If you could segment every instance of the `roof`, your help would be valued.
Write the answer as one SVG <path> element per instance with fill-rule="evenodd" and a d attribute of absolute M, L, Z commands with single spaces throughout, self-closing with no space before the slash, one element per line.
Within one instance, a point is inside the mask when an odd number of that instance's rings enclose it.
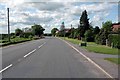
<path fill-rule="evenodd" d="M 120 25 L 120 22 L 116 23 L 111 24 L 113 25 Z"/>

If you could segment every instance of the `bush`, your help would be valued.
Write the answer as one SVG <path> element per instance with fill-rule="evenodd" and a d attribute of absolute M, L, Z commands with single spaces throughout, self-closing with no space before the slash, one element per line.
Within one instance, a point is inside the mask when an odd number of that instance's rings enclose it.
<path fill-rule="evenodd" d="M 29 39 L 32 39 L 34 37 L 31 35 L 30 34 Z"/>
<path fill-rule="evenodd" d="M 106 45 L 106 39 L 108 39 L 108 34 L 109 34 L 107 30 L 101 29 L 101 30 L 97 36 L 96 34 L 95 41 L 97 44 Z"/>
<path fill-rule="evenodd" d="M 29 38 L 30 34 L 31 36 L 34 35 L 30 32 L 26 32 L 22 35 L 24 35 L 24 38 Z"/>
<path fill-rule="evenodd" d="M 120 50 L 120 36 L 117 34 L 109 34 L 108 37 L 108 45 L 114 47 L 115 48 L 119 48 Z"/>
<path fill-rule="evenodd" d="M 93 42 L 94 40 L 94 36 L 92 30 L 87 30 L 85 33 L 85 41 L 89 42 Z"/>
<path fill-rule="evenodd" d="M 10 37 L 12 38 L 11 39 L 15 38 L 17 36 L 14 35 Z"/>
<path fill-rule="evenodd" d="M 1 40 L 0 42 L 3 43 L 7 43 L 9 41 L 7 40 Z"/>

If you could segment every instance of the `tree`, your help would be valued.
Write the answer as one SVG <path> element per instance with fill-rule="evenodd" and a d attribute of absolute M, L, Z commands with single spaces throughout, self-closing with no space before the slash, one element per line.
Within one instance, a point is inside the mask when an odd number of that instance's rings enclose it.
<path fill-rule="evenodd" d="M 90 29 L 86 31 L 85 34 L 85 41 L 89 42 L 93 42 L 94 40 L 94 38 L 93 31 Z"/>
<path fill-rule="evenodd" d="M 18 27 L 15 31 L 15 35 L 18 36 L 22 35 L 23 33 L 24 32 L 20 29 Z"/>
<path fill-rule="evenodd" d="M 80 31 L 80 36 L 83 37 L 84 37 L 84 33 L 89 29 L 89 21 L 86 9 L 85 11 L 83 11 L 81 16 L 80 19 L 80 25 L 79 29 Z"/>
<path fill-rule="evenodd" d="M 58 31 L 58 29 L 57 28 L 53 28 L 51 31 L 51 33 L 54 37 L 56 35 L 56 31 Z"/>
<path fill-rule="evenodd" d="M 103 23 L 102 27 L 103 29 L 108 31 L 109 32 L 113 31 L 112 30 L 112 21 L 105 21 L 107 22 Z"/>
<path fill-rule="evenodd" d="M 100 34 L 96 35 L 96 43 L 104 45 L 106 44 L 106 39 L 108 39 L 108 35 L 109 35 L 108 31 L 102 28 L 99 33 Z"/>
<path fill-rule="evenodd" d="M 107 22 L 103 23 L 102 27 L 98 35 L 97 34 L 95 39 L 96 43 L 104 45 L 106 44 L 106 39 L 108 39 L 108 35 L 111 33 L 112 29 L 111 26 L 112 28 L 112 22 L 110 21 L 105 21 Z"/>
<path fill-rule="evenodd" d="M 97 26 L 96 26 L 93 31 L 93 32 L 95 35 L 99 33 L 100 31 L 99 27 Z"/>
<path fill-rule="evenodd" d="M 43 32 L 45 29 L 40 25 L 35 24 L 31 27 L 32 29 L 32 33 L 35 35 L 40 37 L 43 33 Z"/>

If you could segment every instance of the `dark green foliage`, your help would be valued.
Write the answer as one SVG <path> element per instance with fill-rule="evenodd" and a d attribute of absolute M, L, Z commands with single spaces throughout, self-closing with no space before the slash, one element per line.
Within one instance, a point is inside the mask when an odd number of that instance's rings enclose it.
<path fill-rule="evenodd" d="M 93 32 L 95 35 L 99 33 L 100 31 L 99 27 L 97 26 L 96 26 L 93 31 Z"/>
<path fill-rule="evenodd" d="M 120 35 L 116 34 L 109 34 L 108 38 L 109 44 L 107 45 L 114 47 L 115 48 L 119 48 L 120 50 Z"/>
<path fill-rule="evenodd" d="M 112 31 L 112 21 L 105 21 L 107 22 L 103 23 L 102 28 L 108 31 L 108 32 Z"/>
<path fill-rule="evenodd" d="M 18 36 L 22 36 L 23 32 L 21 29 L 17 28 L 15 31 L 15 35 Z"/>
<path fill-rule="evenodd" d="M 105 21 L 107 22 L 103 23 L 102 27 L 98 35 L 96 35 L 95 40 L 97 44 L 107 45 L 106 44 L 106 39 L 108 39 L 108 35 L 111 33 L 112 27 L 111 29 L 112 23 L 111 21 Z"/>
<path fill-rule="evenodd" d="M 54 37 L 56 35 L 56 31 L 58 31 L 58 29 L 57 28 L 53 28 L 51 31 L 51 33 Z"/>
<path fill-rule="evenodd" d="M 24 38 L 29 38 L 29 36 L 33 36 L 32 32 L 24 32 L 23 36 L 24 34 Z"/>
<path fill-rule="evenodd" d="M 45 29 L 40 25 L 34 24 L 32 27 L 32 33 L 35 35 L 40 37 L 43 33 L 43 32 Z"/>
<path fill-rule="evenodd" d="M 89 42 L 93 42 L 94 40 L 94 36 L 92 30 L 87 30 L 85 33 L 85 41 Z"/>
<path fill-rule="evenodd" d="M 12 38 L 11 39 L 15 38 L 17 36 L 14 35 L 10 37 Z"/>
<path fill-rule="evenodd" d="M 81 16 L 80 19 L 80 27 L 78 28 L 80 32 L 80 36 L 83 37 L 84 37 L 84 33 L 87 32 L 85 31 L 89 29 L 89 21 L 86 9 L 85 11 L 83 11 Z"/>
<path fill-rule="evenodd" d="M 0 34 L 0 40 L 7 39 L 8 38 L 8 34 Z"/>
<path fill-rule="evenodd" d="M 64 30 L 60 31 L 59 31 L 57 35 L 57 36 L 64 37 L 65 35 L 65 34 Z"/>

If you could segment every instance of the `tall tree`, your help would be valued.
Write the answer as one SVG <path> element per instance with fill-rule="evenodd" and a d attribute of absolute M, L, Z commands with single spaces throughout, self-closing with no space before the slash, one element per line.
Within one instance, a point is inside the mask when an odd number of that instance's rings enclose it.
<path fill-rule="evenodd" d="M 57 28 L 53 28 L 51 31 L 51 33 L 54 37 L 56 35 L 56 31 L 58 31 L 58 29 Z"/>
<path fill-rule="evenodd" d="M 83 11 L 81 16 L 80 19 L 80 25 L 79 29 L 80 31 L 80 36 L 83 37 L 84 37 L 84 33 L 89 29 L 89 21 L 86 9 L 85 11 Z"/>
<path fill-rule="evenodd" d="M 40 37 L 43 33 L 43 32 L 45 29 L 40 25 L 34 24 L 32 27 L 32 33 L 35 35 Z"/>

